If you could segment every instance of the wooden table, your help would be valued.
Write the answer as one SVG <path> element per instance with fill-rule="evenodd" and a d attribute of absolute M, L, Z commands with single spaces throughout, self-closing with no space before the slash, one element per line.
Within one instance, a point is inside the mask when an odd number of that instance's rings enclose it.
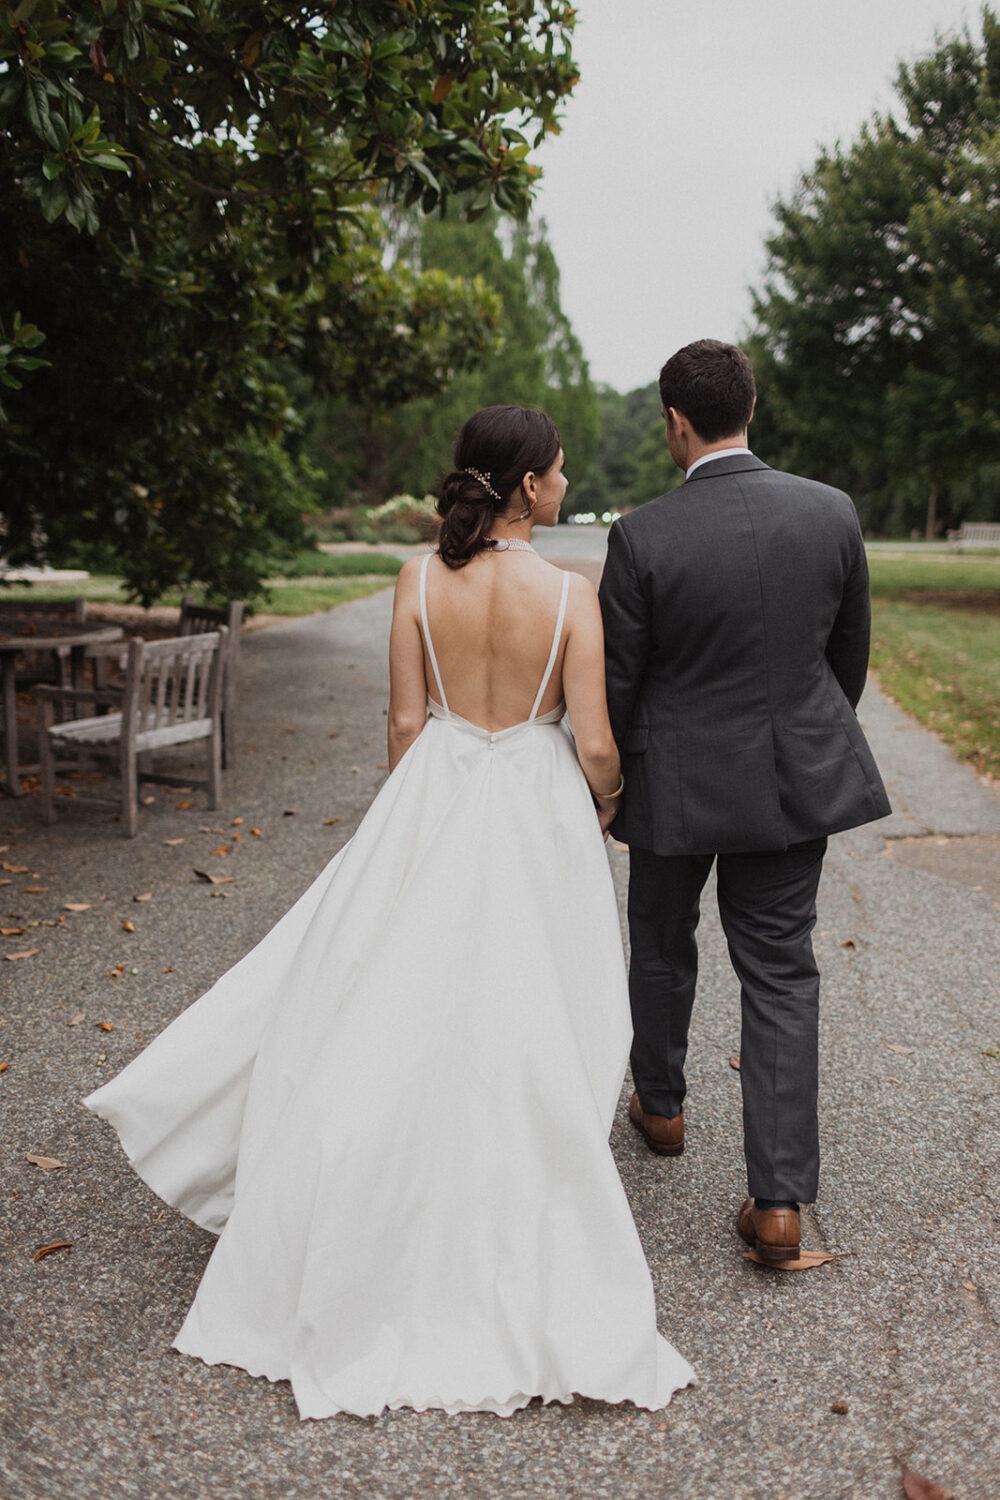
<path fill-rule="evenodd" d="M 23 796 L 18 759 L 18 732 L 16 708 L 16 660 L 19 653 L 69 650 L 73 685 L 79 689 L 85 685 L 85 660 L 87 647 L 97 643 L 113 642 L 122 638 L 121 627 L 42 617 L 34 613 L 19 614 L 16 608 L 8 609 L 0 607 L 0 665 L 2 669 L 2 724 L 4 739 L 5 776 L 0 785 L 13 797 Z"/>

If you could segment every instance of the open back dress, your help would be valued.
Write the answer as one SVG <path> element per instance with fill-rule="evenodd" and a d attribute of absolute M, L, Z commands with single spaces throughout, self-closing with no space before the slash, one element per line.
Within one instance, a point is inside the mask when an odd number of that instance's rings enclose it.
<path fill-rule="evenodd" d="M 561 709 L 538 715 L 559 650 L 569 579 L 565 579 L 548 665 L 528 719 L 492 733 L 451 712 L 428 625 L 426 558 L 420 577 L 421 625 L 435 680 L 425 727 L 379 792 L 354 836 L 263 940 L 115 1077 L 84 1102 L 114 1126 L 136 1171 L 161 1198 L 219 1237 L 174 1347 L 188 1354 L 291 1384 L 301 1417 L 408 1407 L 510 1414 L 534 1398 L 568 1403 L 574 1394 L 657 1409 L 694 1378 L 690 1366 L 657 1332 L 652 1282 L 608 1141 L 631 1038 L 627 990 L 616 903 L 602 835 Z"/>

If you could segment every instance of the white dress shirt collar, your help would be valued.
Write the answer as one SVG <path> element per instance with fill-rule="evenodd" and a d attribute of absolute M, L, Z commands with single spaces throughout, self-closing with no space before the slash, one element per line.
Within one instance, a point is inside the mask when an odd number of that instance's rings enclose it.
<path fill-rule="evenodd" d="M 752 453 L 750 449 L 744 446 L 734 446 L 704 454 L 693 462 L 687 470 L 685 477 L 689 478 L 702 465 L 718 459 Z"/>

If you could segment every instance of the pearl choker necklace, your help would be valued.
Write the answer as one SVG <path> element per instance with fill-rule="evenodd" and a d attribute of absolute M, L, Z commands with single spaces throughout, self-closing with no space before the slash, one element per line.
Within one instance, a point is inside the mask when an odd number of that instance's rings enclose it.
<path fill-rule="evenodd" d="M 492 546 L 487 546 L 483 550 L 500 551 L 512 550 L 519 551 L 536 552 L 531 544 L 521 539 L 499 539 L 489 538 L 488 542 L 492 542 Z"/>

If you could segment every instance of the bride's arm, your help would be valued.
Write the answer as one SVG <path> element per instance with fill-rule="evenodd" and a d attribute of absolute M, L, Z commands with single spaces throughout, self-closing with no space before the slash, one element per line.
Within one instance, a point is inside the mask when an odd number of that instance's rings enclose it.
<path fill-rule="evenodd" d="M 597 804 L 601 827 L 606 831 L 618 810 L 619 802 L 620 760 L 609 722 L 605 686 L 603 626 L 596 591 L 588 581 L 577 576 L 572 579 L 563 672 L 563 690 L 580 764 Z"/>
<path fill-rule="evenodd" d="M 399 573 L 395 590 L 389 652 L 390 686 L 387 729 L 389 769 L 393 770 L 424 727 L 427 715 L 423 648 L 419 625 L 419 559 L 411 559 Z"/>

